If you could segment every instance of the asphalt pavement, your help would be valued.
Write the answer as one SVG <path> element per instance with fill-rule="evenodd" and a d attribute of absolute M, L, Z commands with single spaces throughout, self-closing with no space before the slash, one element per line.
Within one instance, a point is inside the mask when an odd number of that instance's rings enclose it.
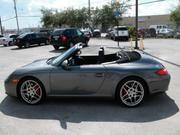
<path fill-rule="evenodd" d="M 171 81 L 169 89 L 165 94 L 159 94 L 151 96 L 142 104 L 136 108 L 128 108 L 118 105 L 114 100 L 106 99 L 92 99 L 50 98 L 43 103 L 35 106 L 27 105 L 14 98 L 8 97 L 5 93 L 3 82 L 6 77 L 17 68 L 38 59 L 51 57 L 59 54 L 65 50 L 55 51 L 51 45 L 36 46 L 26 49 L 19 49 L 15 46 L 7 47 L 0 46 L 0 135 L 23 135 L 27 134 L 36 135 L 97 135 L 101 134 L 104 135 L 136 135 L 134 134 L 143 135 L 180 135 L 180 115 L 179 111 L 180 103 L 180 52 L 179 54 L 180 46 L 180 40 L 168 39 L 144 39 L 145 50 L 144 51 L 153 57 L 161 61 L 167 68 L 171 76 Z M 98 38 L 100 39 L 91 39 L 89 43 L 88 52 L 97 53 L 99 47 L 103 46 L 107 49 L 113 50 L 118 49 L 116 42 L 110 40 Z M 130 42 L 120 42 L 120 47 L 130 48 Z"/>

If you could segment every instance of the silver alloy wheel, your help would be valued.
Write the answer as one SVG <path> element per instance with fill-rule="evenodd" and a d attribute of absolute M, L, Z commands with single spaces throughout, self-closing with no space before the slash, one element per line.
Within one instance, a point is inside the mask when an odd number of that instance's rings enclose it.
<path fill-rule="evenodd" d="M 28 80 L 24 81 L 21 85 L 20 90 L 20 94 L 23 100 L 26 102 L 30 104 L 35 104 L 39 102 L 41 100 L 42 96 L 42 89 L 38 82 L 37 82 L 33 80 Z"/>
<path fill-rule="evenodd" d="M 144 96 L 144 88 L 142 84 L 138 81 L 134 80 L 130 80 L 130 81 L 125 82 L 122 86 L 120 90 L 120 97 L 122 102 L 126 105 L 132 107 L 137 105 L 143 100 Z"/>

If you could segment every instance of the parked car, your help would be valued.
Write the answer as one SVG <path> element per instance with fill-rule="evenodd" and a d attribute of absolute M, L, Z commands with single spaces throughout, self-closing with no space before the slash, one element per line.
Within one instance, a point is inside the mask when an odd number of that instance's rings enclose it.
<path fill-rule="evenodd" d="M 24 47 L 26 48 L 30 47 L 30 45 L 36 44 L 41 45 L 41 43 L 43 43 L 47 45 L 49 44 L 49 38 L 46 34 L 40 33 L 36 33 L 30 32 L 32 33 L 26 33 L 21 35 L 17 37 L 15 41 L 15 45 L 16 45 L 20 48 Z"/>
<path fill-rule="evenodd" d="M 176 32 L 174 36 L 174 38 L 179 39 L 180 39 L 180 32 Z"/>
<path fill-rule="evenodd" d="M 159 24 L 157 25 L 151 25 L 150 24 L 149 29 L 154 29 L 157 36 L 158 33 L 159 34 L 160 31 L 168 28 L 168 26 L 167 25 Z"/>
<path fill-rule="evenodd" d="M 83 34 L 90 38 L 93 36 L 92 32 L 90 30 L 86 29 L 81 29 L 81 32 L 85 33 Z"/>
<path fill-rule="evenodd" d="M 128 41 L 129 40 L 129 36 L 128 27 L 124 26 L 115 26 L 113 29 L 112 33 L 111 31 L 111 39 L 113 39 L 115 41 L 123 41 L 121 40 L 125 41 Z"/>
<path fill-rule="evenodd" d="M 0 45 L 3 45 L 6 38 L 3 36 L 1 37 L 0 38 Z"/>
<path fill-rule="evenodd" d="M 63 29 L 58 29 L 54 30 L 54 31 L 51 36 L 50 40 L 52 45 L 53 45 L 54 49 L 57 50 L 60 48 L 58 47 L 64 47 L 69 48 L 80 42 L 85 44 L 86 47 L 88 45 L 89 37 L 87 36 L 82 32 L 80 30 L 76 28 L 65 28 Z"/>
<path fill-rule="evenodd" d="M 171 29 L 161 29 L 157 35 L 157 37 L 164 38 L 173 38 L 175 34 L 175 32 Z"/>
<path fill-rule="evenodd" d="M 15 34 L 11 34 L 7 36 L 6 36 L 4 41 L 3 44 L 5 46 L 10 46 L 14 45 L 14 42 L 19 35 Z"/>
<path fill-rule="evenodd" d="M 101 37 L 101 31 L 98 29 L 94 29 L 93 33 L 93 37 Z"/>
<path fill-rule="evenodd" d="M 5 81 L 5 89 L 7 94 L 11 96 L 19 97 L 23 101 L 28 104 L 33 105 L 39 103 L 44 100 L 46 96 L 57 96 L 96 97 L 105 97 L 114 98 L 118 101 L 129 107 L 134 107 L 142 103 L 145 98 L 148 94 L 152 94 L 160 92 L 165 92 L 168 88 L 170 80 L 170 76 L 168 72 L 162 64 L 150 56 L 140 51 L 132 51 L 120 50 L 116 52 L 110 53 L 104 53 L 107 52 L 104 48 L 100 48 L 99 55 L 89 54 L 85 54 L 81 53 L 82 48 L 79 44 L 72 47 L 61 55 L 47 59 L 37 60 L 32 63 L 22 67 L 14 71 Z"/>
<path fill-rule="evenodd" d="M 1 35 L 0 34 L 0 38 L 5 36 Z"/>

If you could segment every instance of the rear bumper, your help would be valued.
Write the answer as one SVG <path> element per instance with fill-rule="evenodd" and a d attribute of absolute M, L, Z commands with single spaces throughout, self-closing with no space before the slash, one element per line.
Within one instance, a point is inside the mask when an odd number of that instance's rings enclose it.
<path fill-rule="evenodd" d="M 160 92 L 164 92 L 168 90 L 169 85 L 170 81 L 170 75 L 169 74 L 167 75 L 162 77 L 156 80 L 155 80 L 148 82 L 149 88 L 149 93 L 152 94 Z"/>

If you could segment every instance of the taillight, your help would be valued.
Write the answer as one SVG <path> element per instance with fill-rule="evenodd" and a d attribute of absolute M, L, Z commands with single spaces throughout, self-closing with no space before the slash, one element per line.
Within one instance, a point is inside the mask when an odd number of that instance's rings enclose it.
<path fill-rule="evenodd" d="M 155 72 L 156 74 L 161 76 L 165 75 L 169 74 L 168 73 L 167 69 L 163 68 L 161 69 L 160 69 Z"/>
<path fill-rule="evenodd" d="M 64 43 L 66 43 L 68 39 L 67 38 L 66 36 L 60 36 L 60 40 Z"/>

